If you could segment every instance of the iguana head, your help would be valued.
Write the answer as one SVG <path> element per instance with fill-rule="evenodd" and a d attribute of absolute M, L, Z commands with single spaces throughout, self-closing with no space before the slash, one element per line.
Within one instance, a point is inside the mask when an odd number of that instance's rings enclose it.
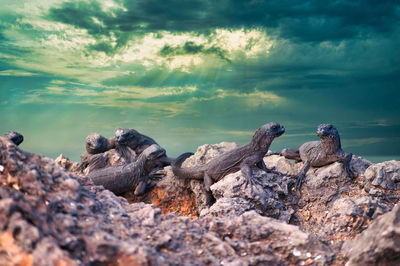
<path fill-rule="evenodd" d="M 333 125 L 329 124 L 322 124 L 318 126 L 317 134 L 318 137 L 320 137 L 321 141 L 327 145 L 333 146 L 332 147 L 332 149 L 337 149 L 341 148 L 341 143 L 338 131 Z"/>
<path fill-rule="evenodd" d="M 253 137 L 252 142 L 258 146 L 261 147 L 269 147 L 274 138 L 281 136 L 285 131 L 285 128 L 281 125 L 278 123 L 272 122 L 264 125 L 256 131 Z"/>
<path fill-rule="evenodd" d="M 89 135 L 88 135 L 86 139 L 86 149 L 89 154 L 94 154 L 101 153 L 107 151 L 109 146 L 108 144 L 108 140 L 104 137 L 97 133 L 93 133 Z"/>
<path fill-rule="evenodd" d="M 135 139 L 137 139 L 139 134 L 136 130 L 132 129 L 124 128 L 118 128 L 115 133 L 115 137 L 118 144 L 131 144 L 131 145 L 135 143 Z"/>
<path fill-rule="evenodd" d="M 163 148 L 156 144 L 153 144 L 144 150 L 140 155 L 140 157 L 146 157 L 146 159 L 152 161 L 160 159 L 166 155 L 166 151 Z"/>
<path fill-rule="evenodd" d="M 8 132 L 3 136 L 13 142 L 16 145 L 18 145 L 23 142 L 23 138 L 22 134 L 19 133 L 14 131 L 9 131 L 11 132 Z"/>
<path fill-rule="evenodd" d="M 337 130 L 333 125 L 329 124 L 322 124 L 318 126 L 318 129 L 316 134 L 321 138 L 331 137 L 333 136 L 338 137 L 339 135 L 338 131 Z"/>

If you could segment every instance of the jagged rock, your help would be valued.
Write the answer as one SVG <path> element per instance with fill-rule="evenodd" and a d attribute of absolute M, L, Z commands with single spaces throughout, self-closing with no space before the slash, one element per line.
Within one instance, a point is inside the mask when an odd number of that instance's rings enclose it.
<path fill-rule="evenodd" d="M 187 159 L 183 162 L 182 167 L 191 167 L 201 165 L 208 163 L 211 159 L 237 147 L 236 143 L 230 142 L 222 142 L 218 144 L 206 144 L 199 146 L 195 154 Z M 208 208 L 206 201 L 206 196 L 204 190 L 203 182 L 198 180 L 190 180 L 190 187 L 194 194 L 195 195 L 196 203 L 199 213 L 204 209 Z"/>
<path fill-rule="evenodd" d="M 305 178 L 301 192 L 301 196 L 296 207 L 295 215 L 299 224 L 302 229 L 313 233 L 321 238 L 325 238 L 336 243 L 340 246 L 340 242 L 355 236 L 366 228 L 372 220 L 383 213 L 390 211 L 396 201 L 400 200 L 400 191 L 394 191 L 390 193 L 380 191 L 374 195 L 364 190 L 364 171 L 366 174 L 366 169 L 371 166 L 370 162 L 359 157 L 353 156 L 351 162 L 351 169 L 359 176 L 355 180 L 351 180 L 346 176 L 341 163 L 337 162 L 322 167 L 314 168 L 310 168 Z M 288 175 L 297 174 L 302 166 L 303 162 L 294 163 L 281 156 L 273 155 L 264 158 L 266 165 L 276 171 L 284 173 Z M 286 200 L 285 204 L 289 204 Z"/>
<path fill-rule="evenodd" d="M 350 260 L 346 263 L 347 266 L 358 265 L 400 265 L 400 206 L 398 203 L 391 212 L 382 215 L 372 222 L 368 229 L 357 236 L 352 240 L 347 241 L 343 246 L 342 251 Z"/>
<path fill-rule="evenodd" d="M 203 209 L 200 214 L 200 217 L 204 217 L 209 215 L 217 217 L 235 217 L 241 215 L 246 212 L 252 210 L 256 211 L 259 215 L 263 213 L 255 207 L 254 204 L 242 198 L 237 197 L 235 198 L 221 198 L 217 200 L 210 208 Z"/>
<path fill-rule="evenodd" d="M 392 161 L 388 161 L 372 165 L 365 171 L 365 176 L 366 180 L 372 184 L 373 186 L 385 189 L 396 190 L 400 190 L 400 161 L 390 160 Z"/>
<path fill-rule="evenodd" d="M 291 176 L 297 173 L 303 163 L 295 163 L 276 155 L 264 157 L 267 168 L 284 174 L 267 173 L 256 168 L 252 169 L 253 178 L 260 183 L 253 187 L 244 185 L 244 177 L 240 171 L 226 176 L 210 187 L 217 201 L 210 209 L 202 203 L 203 182 L 176 178 L 169 167 L 164 168 L 164 178 L 153 178 L 154 188 L 142 196 L 133 196 L 133 192 L 118 198 L 111 192 L 93 184 L 85 175 L 78 178 L 48 158 L 22 151 L 11 142 L 0 136 L 0 264 L 70 265 L 119 263 L 127 265 L 212 264 L 247 265 L 251 264 L 314 265 L 344 264 L 345 260 L 338 253 L 344 241 L 354 238 L 353 250 L 343 248 L 343 254 L 350 258 L 349 265 L 362 265 L 366 263 L 389 263 L 388 259 L 398 260 L 393 254 L 400 252 L 394 242 L 398 240 L 397 224 L 398 206 L 392 217 L 387 214 L 400 199 L 400 192 L 396 176 L 399 172 L 397 162 L 393 161 L 375 165 L 359 157 L 353 156 L 351 167 L 359 176 L 354 180 L 347 178 L 340 163 L 309 169 L 300 194 L 290 190 L 294 180 Z M 183 162 L 183 167 L 204 164 L 214 157 L 235 147 L 234 142 L 200 146 L 195 155 Z M 368 245 L 363 249 L 363 243 L 378 242 L 379 246 Z M 59 158 L 65 166 L 69 162 L 64 158 Z M 380 235 L 383 240 L 379 242 L 373 235 Z M 367 237 L 360 238 L 365 233 Z"/>
<path fill-rule="evenodd" d="M 173 174 L 170 166 L 164 168 L 165 175 L 162 179 L 154 180 L 156 183 L 155 187 L 148 193 L 137 197 L 133 192 L 126 193 L 124 196 L 130 203 L 141 202 L 149 203 L 161 208 L 163 214 L 175 213 L 188 216 L 192 218 L 197 218 L 199 214 L 198 208 L 197 207 L 194 193 L 190 190 L 190 180 L 180 179 L 176 178 Z"/>
<path fill-rule="evenodd" d="M 80 164 L 76 162 L 70 161 L 70 159 L 62 154 L 60 154 L 55 160 L 55 162 L 68 171 L 69 171 L 75 174 L 80 174 L 81 170 L 80 169 Z"/>
<path fill-rule="evenodd" d="M 229 198 L 241 198 L 252 203 L 262 213 L 266 216 L 280 219 L 289 223 L 289 222 L 294 211 L 291 206 L 286 206 L 285 201 L 290 197 L 288 189 L 290 178 L 272 174 L 268 174 L 261 170 L 257 169 L 253 169 L 253 178 L 260 183 L 255 186 L 249 185 L 245 188 L 245 177 L 240 171 L 228 175 L 218 182 L 214 183 L 211 187 L 213 194 L 216 199 Z"/>
<path fill-rule="evenodd" d="M 364 172 L 372 163 L 359 157 L 353 156 L 351 163 L 352 170 L 359 176 L 354 180 L 349 179 L 343 171 L 342 164 L 337 162 L 323 167 L 311 168 L 308 172 L 304 182 L 300 197 L 290 189 L 295 180 L 291 177 L 301 169 L 302 163 L 294 163 L 277 154 L 263 158 L 267 168 L 284 174 L 267 173 L 256 168 L 252 169 L 253 178 L 258 181 L 259 185 L 245 187 L 245 179 L 240 171 L 228 175 L 211 186 L 212 192 L 217 201 L 211 208 L 205 207 L 202 200 L 203 190 L 203 185 L 201 181 L 180 179 L 174 177 L 169 167 L 165 168 L 167 176 L 158 182 L 154 191 L 149 193 L 153 199 L 144 202 L 154 203 L 163 209 L 163 213 L 174 212 L 195 217 L 200 213 L 202 218 L 209 215 L 218 217 L 240 214 L 252 208 L 262 215 L 278 219 L 300 226 L 303 230 L 310 232 L 323 239 L 331 241 L 339 247 L 343 241 L 353 237 L 367 228 L 371 221 L 381 214 L 389 211 L 400 198 L 400 191 L 385 191 L 369 189 L 364 180 Z M 216 156 L 235 147 L 232 143 L 221 143 L 213 145 L 204 145 L 198 148 L 196 154 L 185 161 L 182 166 L 187 167 L 204 164 Z M 198 213 L 188 211 L 197 208 Z"/>
<path fill-rule="evenodd" d="M 303 232 L 296 226 L 290 225 L 271 218 L 261 216 L 254 211 L 250 211 L 236 217 L 228 219 L 222 219 L 214 218 L 209 216 L 199 221 L 208 231 L 215 232 L 218 236 L 222 238 L 241 256 L 247 259 L 243 261 L 243 265 L 250 264 L 275 264 L 277 259 L 275 257 L 278 253 L 284 264 L 288 263 L 301 265 L 320 264 L 326 265 L 332 261 L 333 257 L 332 251 L 328 247 L 308 233 Z"/>
<path fill-rule="evenodd" d="M 332 261 L 333 253 L 328 245 L 316 239 L 312 235 L 300 231 L 298 227 L 262 216 L 253 211 L 246 212 L 233 218 L 229 217 L 216 218 L 209 215 L 194 221 L 187 217 L 172 214 L 162 215 L 161 210 L 151 205 L 143 203 L 130 204 L 122 197 L 115 196 L 112 192 L 91 184 L 81 185 L 75 176 L 67 172 L 52 160 L 42 156 L 22 151 L 9 141 L 0 137 L 0 165 L 4 167 L 0 175 L 0 262 L 32 265 L 95 265 L 102 264 L 146 265 L 223 264 L 242 265 L 267 263 L 285 265 L 299 263 L 323 265 Z"/>

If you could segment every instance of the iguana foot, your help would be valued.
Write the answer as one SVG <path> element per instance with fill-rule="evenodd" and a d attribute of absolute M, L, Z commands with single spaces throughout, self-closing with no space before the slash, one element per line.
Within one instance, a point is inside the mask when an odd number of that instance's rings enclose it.
<path fill-rule="evenodd" d="M 212 194 L 212 192 L 210 191 L 205 191 L 206 200 L 205 198 L 205 200 L 208 207 L 211 207 L 216 201 L 216 200 Z"/>
<path fill-rule="evenodd" d="M 134 195 L 137 196 L 143 195 L 145 193 L 151 190 L 157 183 L 158 182 L 152 181 L 146 182 L 144 181 L 139 183 L 134 192 Z"/>
<path fill-rule="evenodd" d="M 298 175 L 294 177 L 296 178 L 295 190 L 297 191 L 300 191 L 303 181 L 304 177 L 304 175 Z"/>
<path fill-rule="evenodd" d="M 247 178 L 246 177 L 244 185 L 245 184 L 244 190 L 245 189 L 247 189 L 247 186 L 250 184 L 251 193 L 253 194 L 254 192 L 254 187 L 257 187 L 257 185 L 262 186 L 262 182 L 259 181 L 253 178 Z"/>
<path fill-rule="evenodd" d="M 162 178 L 166 176 L 166 171 L 164 169 L 160 169 L 158 170 L 153 170 L 149 175 L 150 178 L 158 179 Z"/>
<path fill-rule="evenodd" d="M 352 180 L 355 180 L 353 179 L 357 178 L 358 175 L 353 172 L 353 171 L 349 169 L 345 172 L 347 172 L 347 176 Z"/>

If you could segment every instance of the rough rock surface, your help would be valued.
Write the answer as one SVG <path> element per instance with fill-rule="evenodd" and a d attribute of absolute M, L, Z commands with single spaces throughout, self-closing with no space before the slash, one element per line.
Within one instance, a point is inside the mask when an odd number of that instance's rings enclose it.
<path fill-rule="evenodd" d="M 80 174 L 81 172 L 80 164 L 79 163 L 70 161 L 70 159 L 62 154 L 60 154 L 55 160 L 55 162 L 68 171 L 73 173 L 76 174 Z"/>
<path fill-rule="evenodd" d="M 400 171 L 399 173 L 400 165 L 399 161 L 392 160 L 383 163 L 379 163 L 372 166 L 368 168 L 365 172 L 365 177 L 368 182 L 372 185 L 378 188 L 394 190 L 400 190 Z"/>
<path fill-rule="evenodd" d="M 310 169 L 304 181 L 300 195 L 291 190 L 294 180 L 291 176 L 298 172 L 303 163 L 293 163 L 280 156 L 274 155 L 263 158 L 268 168 L 281 173 L 267 173 L 258 169 L 253 169 L 253 176 L 260 185 L 244 187 L 244 177 L 240 171 L 229 175 L 213 185 L 211 189 L 217 201 L 209 209 L 203 204 L 203 185 L 200 181 L 176 179 L 169 167 L 164 168 L 165 177 L 154 180 L 155 188 L 141 197 L 128 193 L 123 198 L 94 184 L 87 178 L 72 174 L 48 158 L 22 151 L 11 142 L 0 137 L 0 265 L 80 265 L 85 264 L 146 265 L 190 264 L 207 265 L 251 265 L 280 264 L 316 265 L 343 264 L 349 258 L 349 265 L 385 263 L 399 258 L 392 254 L 398 254 L 398 207 L 391 211 L 400 198 L 396 174 L 400 173 L 399 162 L 391 161 L 374 165 L 358 157 L 353 156 L 351 168 L 360 175 L 354 180 L 346 178 L 340 163 L 334 163 L 323 167 Z M 235 147 L 234 142 L 199 146 L 196 154 L 185 161 L 183 167 L 205 163 L 215 156 Z M 378 235 L 382 236 L 382 245 L 376 248 L 372 245 L 363 250 L 362 243 Z M 353 243 L 342 246 L 343 242 L 356 238 Z M 362 260 L 364 252 L 368 252 L 368 261 Z M 383 257 L 391 259 L 386 262 Z"/>
<path fill-rule="evenodd" d="M 0 137 L 0 163 L 3 167 L 0 176 L 2 185 L 0 189 L 0 225 L 2 229 L 0 236 L 0 264 L 5 265 L 9 264 L 40 265 L 60 265 L 105 264 L 132 265 L 201 264 L 201 265 L 230 264 L 243 265 L 268 263 L 285 265 L 299 263 L 313 263 L 321 265 L 332 262 L 333 254 L 329 246 L 307 233 L 300 231 L 298 227 L 262 216 L 253 211 L 246 212 L 233 218 L 208 216 L 194 221 L 187 217 L 170 214 L 163 216 L 160 209 L 144 203 L 129 204 L 127 200 L 99 187 L 91 185 L 82 185 L 74 175 L 68 173 L 52 160 L 42 156 L 22 151 L 9 141 Z"/>
<path fill-rule="evenodd" d="M 345 255 L 349 257 L 349 261 L 345 264 L 349 266 L 356 265 L 400 265 L 400 204 L 397 204 L 391 212 L 382 215 L 372 222 L 370 226 L 353 240 L 348 241 L 344 244 L 343 248 Z"/>

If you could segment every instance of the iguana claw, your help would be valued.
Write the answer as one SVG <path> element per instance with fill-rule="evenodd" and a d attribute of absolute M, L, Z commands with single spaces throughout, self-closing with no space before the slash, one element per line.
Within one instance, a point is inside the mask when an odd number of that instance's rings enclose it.
<path fill-rule="evenodd" d="M 295 189 L 296 191 L 300 191 L 304 177 L 304 175 L 299 175 L 295 176 L 296 180 Z"/>

